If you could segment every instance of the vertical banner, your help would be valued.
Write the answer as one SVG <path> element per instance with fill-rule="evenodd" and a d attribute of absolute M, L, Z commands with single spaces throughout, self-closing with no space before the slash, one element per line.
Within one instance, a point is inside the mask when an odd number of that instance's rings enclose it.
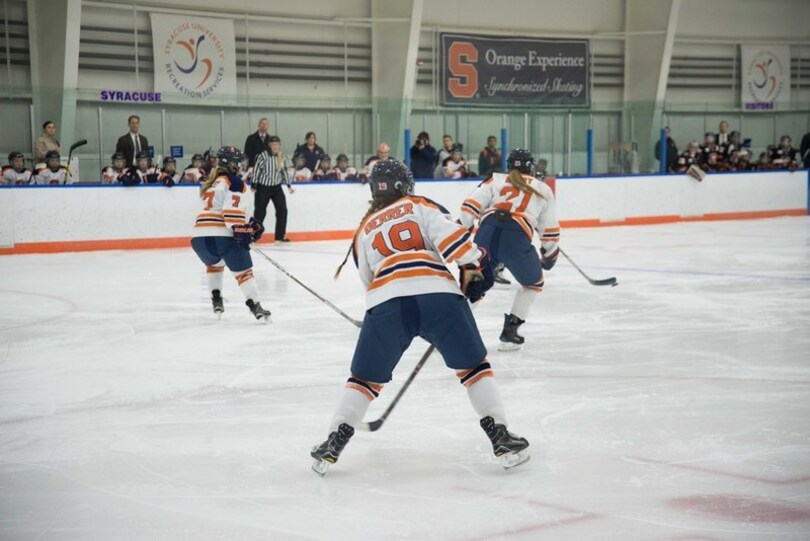
<path fill-rule="evenodd" d="M 155 13 L 150 13 L 153 43 L 155 92 L 181 94 L 187 97 L 199 99 L 215 96 L 220 99 L 237 95 L 234 27 L 232 19 L 223 19 Z"/>
<path fill-rule="evenodd" d="M 790 47 L 785 45 L 741 45 L 741 101 L 743 109 L 752 111 L 761 110 L 774 110 L 776 105 L 782 104 L 787 105 L 790 101 L 791 74 L 790 55 Z"/>
<path fill-rule="evenodd" d="M 539 106 L 588 106 L 590 85 L 589 44 L 588 40 L 525 38 L 442 33 L 441 37 L 442 49 L 442 104 L 497 105 L 515 104 Z"/>

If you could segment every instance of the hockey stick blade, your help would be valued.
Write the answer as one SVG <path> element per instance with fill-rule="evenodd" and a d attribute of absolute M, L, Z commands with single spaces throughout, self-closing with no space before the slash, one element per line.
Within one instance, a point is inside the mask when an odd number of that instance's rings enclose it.
<path fill-rule="evenodd" d="M 89 142 L 85 139 L 76 142 L 71 145 L 69 149 L 69 153 L 72 153 L 75 149 L 85 145 Z"/>
<path fill-rule="evenodd" d="M 376 431 L 381 427 L 396 405 L 433 352 L 436 348 L 431 344 L 417 364 L 404 384 L 389 406 L 377 420 L 366 422 L 359 422 L 357 428 L 361 430 L 372 432 Z"/>
<path fill-rule="evenodd" d="M 560 252 L 568 261 L 589 283 L 595 286 L 610 286 L 615 287 L 618 283 L 617 278 L 613 277 L 602 279 L 594 279 L 588 276 L 560 247 L 559 250 Z"/>

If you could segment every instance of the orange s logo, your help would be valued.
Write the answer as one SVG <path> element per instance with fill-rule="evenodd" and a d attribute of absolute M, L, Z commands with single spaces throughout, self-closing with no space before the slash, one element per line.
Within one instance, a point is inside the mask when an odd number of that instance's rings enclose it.
<path fill-rule="evenodd" d="M 475 96 L 478 90 L 478 73 L 474 64 L 478 59 L 478 51 L 472 43 L 458 41 L 451 44 L 448 49 L 448 68 L 453 77 L 448 77 L 448 90 L 451 96 L 455 98 L 471 98 Z"/>

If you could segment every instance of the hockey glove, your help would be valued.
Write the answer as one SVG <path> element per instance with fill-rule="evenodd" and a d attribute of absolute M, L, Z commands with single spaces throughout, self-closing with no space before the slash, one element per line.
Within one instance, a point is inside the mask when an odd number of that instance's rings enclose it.
<path fill-rule="evenodd" d="M 541 265 L 544 270 L 549 271 L 553 268 L 556 263 L 559 253 L 559 248 L 555 249 L 551 254 L 547 254 L 547 251 L 542 246 L 540 250 L 541 256 Z"/>
<path fill-rule="evenodd" d="M 253 231 L 252 238 L 253 242 L 258 242 L 262 236 L 265 230 L 263 224 L 259 221 L 252 217 L 251 216 L 249 224 L 251 228 L 252 226 Z"/>
<path fill-rule="evenodd" d="M 235 243 L 237 247 L 246 250 L 250 250 L 250 245 L 253 239 L 254 231 L 253 227 L 249 223 L 232 226 L 234 239 Z"/>
<path fill-rule="evenodd" d="M 167 175 L 168 176 L 165 176 L 162 182 L 167 187 L 172 187 L 176 184 L 175 183 L 172 177 Z"/>
<path fill-rule="evenodd" d="M 482 254 L 477 263 L 472 263 L 460 266 L 460 283 L 462 291 L 472 304 L 483 298 L 485 294 L 494 284 L 494 269 L 492 261 L 487 252 L 483 247 L 478 247 Z"/>

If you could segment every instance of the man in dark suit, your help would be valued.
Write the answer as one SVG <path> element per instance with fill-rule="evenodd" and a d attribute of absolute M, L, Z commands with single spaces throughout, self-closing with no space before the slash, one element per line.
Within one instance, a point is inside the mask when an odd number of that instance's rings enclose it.
<path fill-rule="evenodd" d="M 128 120 L 130 131 L 118 139 L 116 146 L 116 152 L 120 152 L 124 154 L 127 166 L 137 166 L 135 157 L 140 151 L 148 152 L 148 142 L 147 138 L 139 134 L 140 117 L 136 115 L 131 115 Z"/>
<path fill-rule="evenodd" d="M 244 152 L 248 159 L 248 167 L 255 166 L 256 160 L 261 153 L 269 148 L 269 140 L 270 136 L 268 132 L 269 126 L 269 120 L 266 118 L 260 118 L 258 125 L 258 130 L 247 137 L 244 146 Z"/>

